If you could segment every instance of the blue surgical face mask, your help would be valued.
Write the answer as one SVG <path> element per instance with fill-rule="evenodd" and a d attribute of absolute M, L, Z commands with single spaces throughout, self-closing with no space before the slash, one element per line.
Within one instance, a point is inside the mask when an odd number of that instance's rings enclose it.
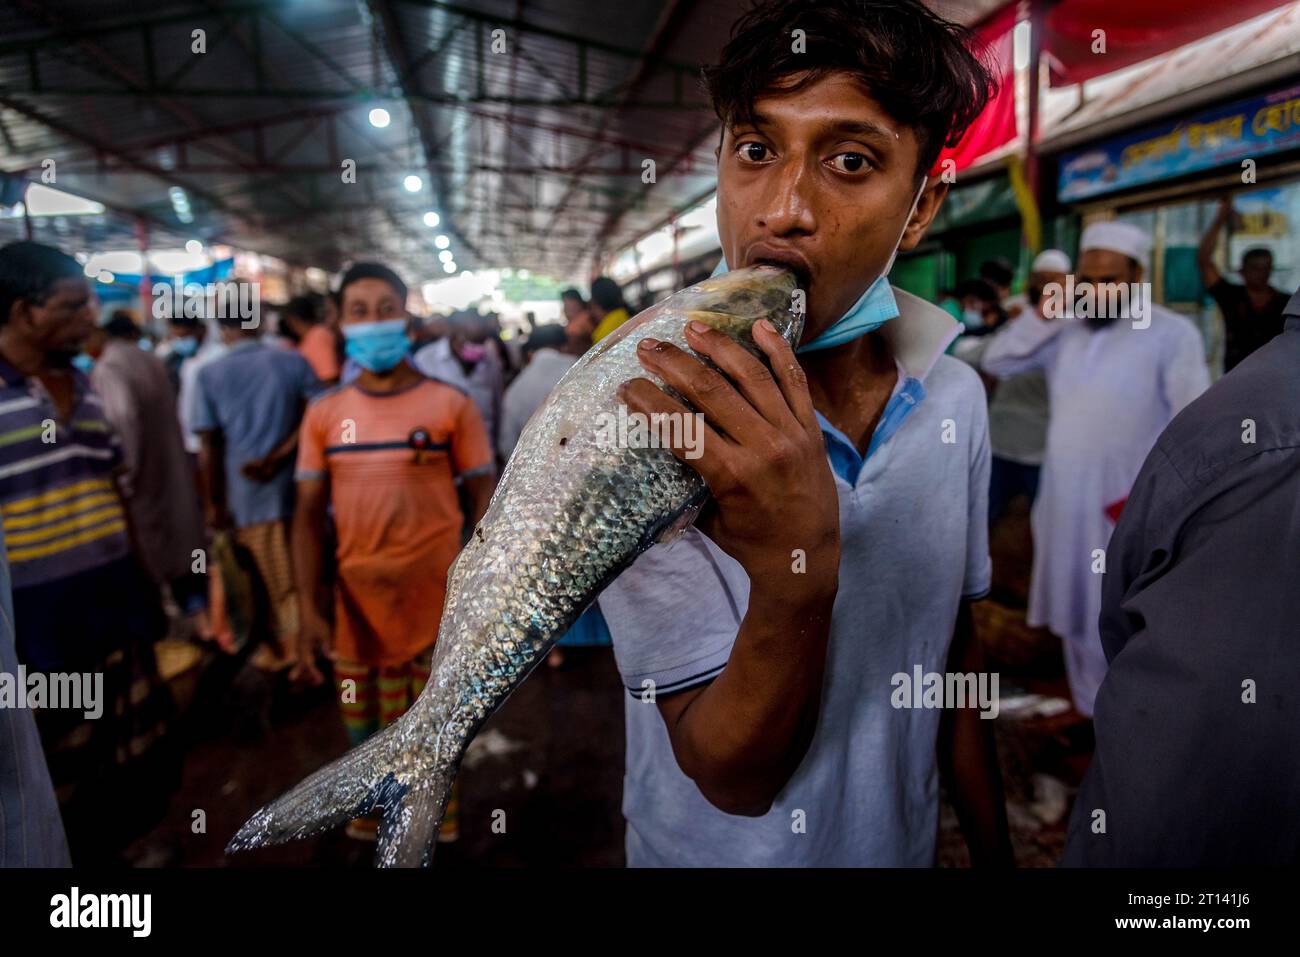
<path fill-rule="evenodd" d="M 89 375 L 94 365 L 95 361 L 92 356 L 84 352 L 80 352 L 72 357 L 71 364 L 77 369 L 83 373 Z"/>
<path fill-rule="evenodd" d="M 198 349 L 198 339 L 192 336 L 187 336 L 178 338 L 172 340 L 172 351 L 176 354 L 184 358 L 192 357 Z"/>
<path fill-rule="evenodd" d="M 976 329 L 984 326 L 984 315 L 979 309 L 971 308 L 967 308 L 962 313 L 961 320 L 964 326 L 968 329 Z"/>
<path fill-rule="evenodd" d="M 926 187 L 923 183 L 912 204 L 903 228 L 883 272 L 867 289 L 852 307 L 839 319 L 814 339 L 799 345 L 795 352 L 802 353 L 836 347 L 860 337 L 878 328 L 899 315 L 899 309 L 887 278 L 898 252 L 898 248 Z M 728 271 L 725 255 L 712 275 L 717 276 Z"/>
<path fill-rule="evenodd" d="M 348 324 L 342 327 L 345 343 L 345 353 L 365 369 L 372 372 L 385 372 L 394 368 L 410 353 L 411 344 L 406 331 L 407 322 L 404 318 L 384 321 Z"/>

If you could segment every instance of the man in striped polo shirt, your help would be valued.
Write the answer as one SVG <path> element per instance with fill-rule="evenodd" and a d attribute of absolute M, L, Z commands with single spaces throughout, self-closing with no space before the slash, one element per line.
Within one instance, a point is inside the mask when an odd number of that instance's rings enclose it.
<path fill-rule="evenodd" d="M 35 713 L 76 863 L 112 858 L 165 804 L 174 767 L 155 746 L 162 741 L 169 700 L 156 675 L 152 645 L 166 626 L 157 597 L 132 554 L 126 518 L 116 479 L 121 462 L 120 446 L 86 377 L 70 363 L 94 326 L 95 299 L 79 263 L 51 247 L 23 241 L 0 248 L 0 509 L 12 579 L 18 658 L 30 671 L 104 674 L 102 714 L 87 720 L 82 711 L 45 709 Z"/>

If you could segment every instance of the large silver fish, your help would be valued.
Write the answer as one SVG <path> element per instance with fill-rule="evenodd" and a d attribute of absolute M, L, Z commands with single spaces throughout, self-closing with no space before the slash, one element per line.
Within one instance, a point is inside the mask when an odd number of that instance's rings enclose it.
<path fill-rule="evenodd" d="M 610 440 L 609 423 L 619 416 L 618 386 L 646 373 L 635 355 L 638 341 L 649 336 L 687 348 L 683 330 L 689 318 L 704 321 L 762 355 L 751 336 L 752 324 L 766 317 L 791 344 L 802 334 L 802 309 L 792 309 L 795 275 L 772 265 L 732 271 L 681 291 L 628 321 L 574 364 L 525 428 L 486 513 L 451 569 L 429 683 L 409 711 L 393 724 L 256 813 L 230 842 L 231 851 L 311 836 L 373 810 L 383 810 L 376 861 L 381 866 L 428 865 L 453 779 L 468 745 L 481 726 L 609 583 L 648 547 L 689 523 L 708 495 L 702 478 L 665 448 L 628 448 Z"/>

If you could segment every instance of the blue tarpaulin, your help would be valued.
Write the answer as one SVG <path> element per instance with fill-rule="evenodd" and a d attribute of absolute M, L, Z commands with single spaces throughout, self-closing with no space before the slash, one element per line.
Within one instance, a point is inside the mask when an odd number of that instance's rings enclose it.
<path fill-rule="evenodd" d="M 96 291 L 101 304 L 123 304 L 138 305 L 142 274 L 115 273 L 113 283 L 108 284 L 96 283 Z M 234 260 L 232 256 L 212 263 L 205 268 L 180 274 L 179 284 L 182 295 L 186 286 L 193 285 L 205 286 L 209 283 L 217 282 L 231 278 L 234 272 Z M 163 286 L 173 286 L 177 281 L 177 275 L 150 274 L 151 289 Z"/>
<path fill-rule="evenodd" d="M 213 263 L 205 268 L 181 274 L 181 285 L 195 284 L 204 285 L 230 278 L 234 271 L 234 258 L 230 257 Z M 115 273 L 114 284 L 139 288 L 142 278 L 140 274 Z M 150 274 L 151 285 L 172 284 L 176 279 L 175 275 Z"/>

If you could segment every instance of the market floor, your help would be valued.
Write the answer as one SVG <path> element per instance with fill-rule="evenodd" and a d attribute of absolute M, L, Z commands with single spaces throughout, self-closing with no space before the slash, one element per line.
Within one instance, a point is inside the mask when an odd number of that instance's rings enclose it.
<path fill-rule="evenodd" d="M 615 867 L 623 865 L 623 820 L 620 812 L 624 742 L 622 689 L 609 649 L 572 649 L 563 669 L 539 668 L 504 705 L 475 740 L 461 775 L 461 840 L 438 846 L 434 867 Z M 181 786 L 163 823 L 130 850 L 137 866 L 370 867 L 374 847 L 348 838 L 339 830 L 316 839 L 234 856 L 224 854 L 225 842 L 256 809 L 347 749 L 332 687 L 292 695 L 248 668 L 187 729 L 192 738 Z M 1091 753 L 1091 725 L 1070 708 L 1059 646 L 1049 634 L 1025 627 L 1023 606 L 1028 564 L 1026 515 L 1023 509 L 1009 517 L 994 536 L 995 588 L 992 599 L 976 604 L 976 623 L 992 671 L 999 672 L 1002 709 L 995 724 L 1017 864 L 1031 867 L 1053 866 L 1060 857 L 1069 807 Z M 941 818 L 938 858 L 941 866 L 966 866 L 969 861 L 954 813 L 945 801 Z M 195 676 L 204 669 L 197 663 L 172 681 L 180 701 L 195 711 Z"/>
<path fill-rule="evenodd" d="M 622 705 L 617 674 L 610 649 L 571 649 L 563 669 L 540 667 L 513 695 L 476 738 L 461 773 L 461 837 L 457 842 L 438 845 L 435 867 L 616 866 L 623 865 L 621 801 L 623 757 Z M 162 825 L 132 848 L 129 855 L 140 866 L 248 866 L 369 867 L 375 846 L 347 838 L 341 830 L 310 840 L 228 857 L 223 846 L 251 813 L 348 748 L 332 688 L 290 694 L 246 668 L 224 703 L 226 712 L 244 715 L 235 725 L 224 718 L 192 732 L 200 738 L 187 753 L 183 782 Z"/>

